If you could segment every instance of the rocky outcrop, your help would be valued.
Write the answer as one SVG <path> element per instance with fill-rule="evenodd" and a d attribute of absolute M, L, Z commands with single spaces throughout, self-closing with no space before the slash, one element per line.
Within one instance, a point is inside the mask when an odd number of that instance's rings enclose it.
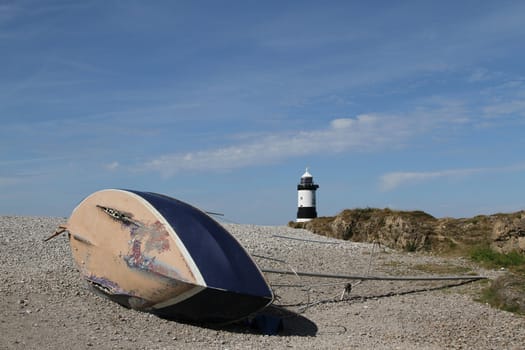
<path fill-rule="evenodd" d="M 386 209 L 365 208 L 367 209 L 347 209 L 333 217 L 321 217 L 305 223 L 290 223 L 291 226 L 302 227 L 318 234 L 359 242 L 377 242 L 386 246 L 409 251 L 424 250 L 430 250 L 447 251 L 459 246 L 489 245 L 497 251 L 504 253 L 515 251 L 525 253 L 525 211 L 508 214 L 481 215 L 471 218 L 456 219 L 452 218 L 435 218 L 428 214 L 421 211 L 397 211 Z"/>
<path fill-rule="evenodd" d="M 492 229 L 491 238 L 493 244 L 499 251 L 506 252 L 514 250 L 522 252 L 525 252 L 525 212 L 522 211 L 513 215 L 503 216 L 499 217 L 494 221 Z"/>

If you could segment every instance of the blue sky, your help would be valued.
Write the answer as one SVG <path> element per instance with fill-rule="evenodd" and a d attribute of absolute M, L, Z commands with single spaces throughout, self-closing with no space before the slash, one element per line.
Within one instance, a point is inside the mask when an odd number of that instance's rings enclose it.
<path fill-rule="evenodd" d="M 296 186 L 307 165 L 319 186 L 318 215 L 335 215 L 344 208 L 374 207 L 425 211 L 437 217 L 462 217 L 520 210 L 525 208 L 525 25 L 525 2 L 513 1 L 365 1 L 240 1 L 236 2 L 160 1 L 0 1 L 0 214 L 67 216 L 82 198 L 103 188 L 126 188 L 158 192 L 179 198 L 205 210 L 221 212 L 232 222 L 277 225 L 295 219 L 297 202 Z"/>

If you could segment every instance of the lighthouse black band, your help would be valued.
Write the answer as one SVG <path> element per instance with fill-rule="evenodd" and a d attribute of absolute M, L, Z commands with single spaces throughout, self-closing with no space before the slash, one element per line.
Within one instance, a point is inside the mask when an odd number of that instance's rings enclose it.
<path fill-rule="evenodd" d="M 318 187 L 319 189 L 319 185 L 315 184 L 298 184 L 297 189 L 300 190 L 317 190 Z"/>
<path fill-rule="evenodd" d="M 299 219 L 308 218 L 308 219 L 312 218 L 316 218 L 317 216 L 316 208 L 314 207 L 300 207 L 298 208 L 297 217 Z"/>

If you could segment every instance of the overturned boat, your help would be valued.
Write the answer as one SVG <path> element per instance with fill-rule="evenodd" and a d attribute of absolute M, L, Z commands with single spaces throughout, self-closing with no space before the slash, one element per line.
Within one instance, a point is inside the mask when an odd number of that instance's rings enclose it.
<path fill-rule="evenodd" d="M 87 197 L 75 208 L 63 230 L 68 232 L 72 253 L 82 275 L 93 288 L 112 300 L 127 307 L 153 313 L 160 316 L 185 322 L 208 323 L 229 323 L 245 318 L 268 306 L 273 300 L 273 294 L 259 269 L 250 256 L 229 232 L 204 212 L 182 201 L 160 194 L 127 190 L 108 189 L 96 192 Z"/>

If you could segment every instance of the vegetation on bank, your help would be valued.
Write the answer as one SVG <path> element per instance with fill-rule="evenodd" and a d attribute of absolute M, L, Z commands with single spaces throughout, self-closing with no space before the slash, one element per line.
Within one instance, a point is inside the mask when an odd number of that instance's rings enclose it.
<path fill-rule="evenodd" d="M 489 286 L 482 290 L 481 295 L 478 300 L 489 304 L 503 310 L 520 314 L 525 315 L 525 255 L 521 253 L 514 251 L 507 253 L 500 253 L 487 246 L 478 246 L 472 248 L 469 255 L 470 259 L 478 263 L 487 268 L 496 269 L 504 269 L 508 272 L 491 282 Z"/>
<path fill-rule="evenodd" d="M 525 274 L 509 272 L 504 275 L 492 281 L 488 287 L 482 290 L 482 293 L 478 300 L 478 301 L 487 303 L 494 307 L 507 311 L 525 315 Z"/>
<path fill-rule="evenodd" d="M 474 246 L 469 252 L 468 257 L 475 262 L 482 264 L 485 267 L 494 269 L 509 268 L 514 271 L 520 273 L 525 273 L 525 255 L 521 253 L 514 251 L 507 253 L 501 253 L 496 251 L 490 247 L 486 246 Z"/>

